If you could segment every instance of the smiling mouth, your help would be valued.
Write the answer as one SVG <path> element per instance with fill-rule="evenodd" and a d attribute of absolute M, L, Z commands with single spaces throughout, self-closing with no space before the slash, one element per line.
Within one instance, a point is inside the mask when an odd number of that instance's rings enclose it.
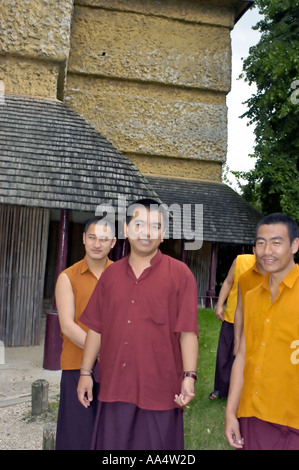
<path fill-rule="evenodd" d="M 145 245 L 149 245 L 151 242 L 151 240 L 147 239 L 139 239 L 139 242 Z"/>
<path fill-rule="evenodd" d="M 277 259 L 273 259 L 263 258 L 263 262 L 266 264 L 273 264 L 276 260 Z"/>

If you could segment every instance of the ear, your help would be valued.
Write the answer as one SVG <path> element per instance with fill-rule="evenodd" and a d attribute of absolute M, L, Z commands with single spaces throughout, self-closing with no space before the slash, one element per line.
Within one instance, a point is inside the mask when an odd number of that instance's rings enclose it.
<path fill-rule="evenodd" d="M 124 234 L 125 238 L 128 238 L 128 227 L 126 222 L 124 222 Z"/>
<path fill-rule="evenodd" d="M 85 246 L 86 236 L 85 232 L 83 232 L 83 233 L 83 243 Z"/>
<path fill-rule="evenodd" d="M 166 231 L 166 227 L 161 234 L 161 244 L 164 240 L 164 238 Z"/>
<path fill-rule="evenodd" d="M 295 238 L 292 243 L 291 247 L 292 249 L 292 253 L 295 254 L 296 254 L 299 249 L 299 238 Z"/>

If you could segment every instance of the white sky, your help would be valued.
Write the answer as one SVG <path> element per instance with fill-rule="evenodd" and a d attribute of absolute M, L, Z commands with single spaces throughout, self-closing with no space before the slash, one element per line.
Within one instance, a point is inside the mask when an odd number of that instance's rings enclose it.
<path fill-rule="evenodd" d="M 249 48 L 258 42 L 261 34 L 257 31 L 251 29 L 261 18 L 257 8 L 246 12 L 243 16 L 237 23 L 231 33 L 232 45 L 232 81 L 231 92 L 227 95 L 228 117 L 228 141 L 227 164 L 230 170 L 239 171 L 248 171 L 254 167 L 254 159 L 247 156 L 253 152 L 254 142 L 253 126 L 247 126 L 247 118 L 239 118 L 247 109 L 246 104 L 241 104 L 247 99 L 256 91 L 254 86 L 249 87 L 248 83 L 242 80 L 237 79 L 242 71 L 242 58 L 246 58 L 249 54 Z M 234 187 L 234 176 L 228 175 L 229 179 Z"/>

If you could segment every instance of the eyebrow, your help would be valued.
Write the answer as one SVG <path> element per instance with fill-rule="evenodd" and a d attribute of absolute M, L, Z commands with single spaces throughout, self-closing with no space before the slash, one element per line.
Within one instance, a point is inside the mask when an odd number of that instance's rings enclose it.
<path fill-rule="evenodd" d="M 147 223 L 147 219 L 141 219 L 135 218 L 137 219 L 131 219 L 136 223 L 142 222 L 143 223 Z M 150 219 L 150 223 L 151 225 L 154 224 L 158 224 L 160 228 L 162 225 L 162 223 L 158 221 L 151 221 Z"/>
<path fill-rule="evenodd" d="M 268 240 L 284 240 L 284 238 L 280 236 L 275 236 L 273 237 L 272 237 Z M 256 237 L 256 240 L 263 240 L 267 241 L 266 240 L 264 237 Z"/>

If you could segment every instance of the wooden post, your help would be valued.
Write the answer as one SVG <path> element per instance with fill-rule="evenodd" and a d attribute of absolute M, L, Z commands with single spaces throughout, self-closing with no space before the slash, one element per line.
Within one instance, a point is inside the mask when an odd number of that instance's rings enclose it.
<path fill-rule="evenodd" d="M 216 294 L 215 289 L 216 278 L 217 260 L 217 244 L 214 242 L 212 242 L 212 246 L 211 257 L 209 275 L 209 288 L 206 294 L 206 308 L 212 308 L 214 307 Z"/>
<path fill-rule="evenodd" d="M 40 379 L 33 382 L 32 387 L 32 393 L 31 397 L 32 409 L 31 414 L 34 416 L 39 415 L 43 412 L 47 411 L 48 407 L 48 395 L 49 383 L 45 380 Z"/>
<path fill-rule="evenodd" d="M 52 424 L 51 426 L 51 424 L 44 427 L 43 432 L 43 450 L 55 450 L 55 446 L 56 430 L 55 425 Z"/>
<path fill-rule="evenodd" d="M 60 370 L 60 359 L 62 348 L 62 338 L 60 332 L 60 328 L 58 316 L 56 309 L 55 295 L 54 294 L 52 307 L 52 311 L 47 313 L 45 338 L 44 347 L 44 353 L 43 368 L 49 370 Z M 56 280 L 61 272 L 66 268 L 68 241 L 69 217 L 69 210 L 61 210 L 59 234 L 59 249 L 56 270 Z"/>

